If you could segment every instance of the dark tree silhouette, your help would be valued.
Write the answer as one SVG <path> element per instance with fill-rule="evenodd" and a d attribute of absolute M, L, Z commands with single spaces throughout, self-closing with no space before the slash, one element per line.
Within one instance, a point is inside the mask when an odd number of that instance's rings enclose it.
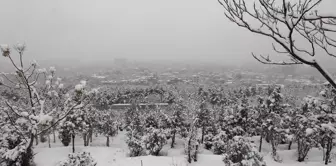
<path fill-rule="evenodd" d="M 336 14 L 323 14 L 316 9 L 322 2 L 324 0 L 256 0 L 252 1 L 248 0 L 217 0 L 223 6 L 225 15 L 230 21 L 235 23 L 239 26 L 249 30 L 254 33 L 262 35 L 272 39 L 275 42 L 272 44 L 274 51 L 278 54 L 289 57 L 288 61 L 276 62 L 268 56 L 260 55 L 258 56 L 252 53 L 252 55 L 255 59 L 264 64 L 283 65 L 290 65 L 305 64 L 316 68 L 334 88 L 336 88 L 336 84 L 329 73 L 325 70 L 315 58 L 315 56 L 320 50 L 329 56 L 336 57 L 334 50 L 336 46 L 336 40 L 331 37 L 336 31 Z M 304 44 L 300 41 L 306 42 Z"/>

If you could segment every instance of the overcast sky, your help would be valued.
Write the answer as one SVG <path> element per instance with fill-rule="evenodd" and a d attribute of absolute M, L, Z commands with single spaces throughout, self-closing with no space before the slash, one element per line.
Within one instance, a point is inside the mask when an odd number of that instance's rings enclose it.
<path fill-rule="evenodd" d="M 0 33 L 0 43 L 7 43 L 26 42 L 28 47 L 27 56 L 40 60 L 71 60 L 75 59 L 98 60 L 111 60 L 115 57 L 157 58 L 179 59 L 184 58 L 221 59 L 228 62 L 249 61 L 254 61 L 249 52 L 263 53 L 271 50 L 270 40 L 251 33 L 245 29 L 241 29 L 227 20 L 223 14 L 223 10 L 216 0 L 89 0 L 1 0 L 0 7 L 1 26 Z M 334 2 L 329 1 L 329 6 Z"/>

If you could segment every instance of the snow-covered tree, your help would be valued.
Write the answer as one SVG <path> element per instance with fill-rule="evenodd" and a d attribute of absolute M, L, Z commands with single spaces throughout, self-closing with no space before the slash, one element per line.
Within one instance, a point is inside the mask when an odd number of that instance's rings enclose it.
<path fill-rule="evenodd" d="M 295 138 L 298 145 L 298 161 L 300 162 L 304 161 L 310 149 L 317 145 L 318 135 L 318 126 L 316 125 L 317 119 L 316 120 L 313 116 L 305 115 L 299 115 L 295 118 L 296 124 Z"/>
<path fill-rule="evenodd" d="M 278 154 L 277 152 L 277 148 L 281 141 L 281 139 L 283 134 L 283 130 L 281 127 L 281 117 L 277 114 L 272 112 L 272 113 L 269 114 L 263 124 L 263 128 L 265 131 L 267 139 L 268 138 L 271 145 L 272 151 L 272 156 L 275 161 L 279 162 L 283 161 L 282 160 Z"/>
<path fill-rule="evenodd" d="M 193 159 L 196 163 L 197 159 L 199 145 L 199 142 L 197 140 L 197 128 L 196 126 L 198 118 L 192 118 L 193 120 L 190 126 L 190 127 L 187 138 L 185 138 L 185 152 L 187 156 L 187 160 L 190 164 L 191 163 Z"/>
<path fill-rule="evenodd" d="M 171 107 L 173 107 L 173 113 L 170 119 L 171 123 L 171 148 L 173 148 L 175 143 L 176 134 L 179 130 L 180 132 L 182 127 L 183 127 L 184 123 L 185 120 L 183 111 L 184 107 L 181 105 L 175 104 Z"/>
<path fill-rule="evenodd" d="M 314 100 L 316 100 L 313 106 L 318 107 L 317 117 L 318 121 L 320 140 L 320 145 L 323 151 L 323 158 L 325 162 L 326 166 L 330 161 L 331 163 L 331 157 L 332 149 L 334 145 L 334 141 L 336 140 L 336 112 L 334 111 L 336 107 L 336 91 L 329 83 L 325 84 L 322 90 L 319 94 L 320 94 L 321 98 L 317 99 Z"/>
<path fill-rule="evenodd" d="M 319 136 L 320 134 L 321 139 L 320 143 L 323 150 L 323 158 L 325 162 L 326 166 L 329 162 L 331 162 L 332 149 L 335 143 L 336 137 L 336 128 L 335 121 L 333 124 L 330 120 L 328 123 L 322 123 L 318 126 L 320 126 L 320 131 Z M 333 119 L 336 119 L 334 115 Z M 324 117 L 326 117 L 325 115 Z"/>
<path fill-rule="evenodd" d="M 143 155 L 141 154 L 145 151 L 144 150 L 142 142 L 142 138 L 144 134 L 144 130 L 143 125 L 140 118 L 136 105 L 133 104 L 131 108 L 129 109 L 128 109 L 126 118 L 127 122 L 127 126 L 126 131 L 127 131 L 126 136 L 126 142 L 128 146 L 130 153 L 128 154 L 132 157 L 137 156 Z"/>
<path fill-rule="evenodd" d="M 98 117 L 99 117 L 98 121 L 97 126 L 96 126 L 99 133 L 104 135 L 106 138 L 106 146 L 110 147 L 109 146 L 110 141 L 110 137 L 117 135 L 118 130 L 118 126 L 117 122 L 116 117 L 112 112 L 112 110 L 107 110 L 109 111 L 98 111 L 100 112 Z"/>
<path fill-rule="evenodd" d="M 90 124 L 89 115 L 92 107 L 87 106 L 86 108 L 79 109 L 75 109 L 69 112 L 67 116 L 61 122 L 61 128 L 60 126 L 62 132 L 68 132 L 68 130 L 70 135 L 71 135 L 72 140 L 72 144 L 73 154 L 75 151 L 75 139 L 76 135 L 81 134 L 85 136 L 84 139 L 84 146 L 87 146 L 88 144 L 88 140 L 86 137 L 87 134 L 91 128 L 90 129 Z M 83 82 L 80 84 L 76 86 L 81 86 L 84 84 Z"/>
<path fill-rule="evenodd" d="M 207 134 L 207 130 L 211 125 L 211 113 L 209 109 L 207 108 L 205 103 L 202 103 L 199 109 L 196 113 L 196 118 L 198 119 L 196 125 L 196 127 L 201 128 L 201 138 L 200 142 L 203 143 L 205 134 Z"/>
<path fill-rule="evenodd" d="M 97 92 L 85 89 L 83 85 L 76 86 L 75 90 L 66 92 L 64 90 L 64 85 L 55 76 L 56 69 L 52 66 L 48 71 L 45 69 L 39 69 L 36 61 L 27 66 L 25 66 L 23 59 L 23 54 L 26 48 L 25 44 L 15 44 L 14 49 L 19 54 L 18 59 L 19 63 L 16 63 L 12 56 L 12 51 L 8 45 L 1 45 L 1 49 L 2 55 L 6 58 L 8 58 L 15 70 L 13 73 L 1 73 L 3 77 L 0 86 L 18 91 L 22 94 L 20 100 L 16 101 L 11 100 L 1 97 L 4 105 L 3 111 L 7 117 L 5 119 L 6 125 L 0 126 L 1 138 L 1 144 L 12 146 L 1 146 L 0 152 L 1 160 L 8 165 L 21 165 L 30 166 L 33 162 L 33 143 L 35 138 L 43 133 L 47 133 L 74 110 L 83 108 L 90 102 L 90 98 Z"/>
<path fill-rule="evenodd" d="M 318 119 L 315 113 L 318 106 L 316 105 L 318 100 L 312 97 L 306 97 L 303 101 L 302 107 L 301 109 L 296 111 L 296 114 L 293 120 L 294 125 L 294 133 L 295 139 L 298 145 L 298 161 L 300 162 L 304 161 L 310 149 L 318 145 L 319 133 Z"/>

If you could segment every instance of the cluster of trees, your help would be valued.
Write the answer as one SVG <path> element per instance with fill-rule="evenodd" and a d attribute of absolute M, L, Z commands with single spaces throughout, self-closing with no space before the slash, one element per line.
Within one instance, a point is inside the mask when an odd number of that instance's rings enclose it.
<path fill-rule="evenodd" d="M 59 137 L 64 146 L 68 146 L 72 139 L 72 144 L 73 154 L 75 151 L 75 137 L 79 135 L 83 138 L 84 146 L 89 146 L 93 139 L 93 135 L 102 135 L 106 137 L 106 146 L 110 146 L 110 137 L 116 136 L 118 133 L 118 131 L 121 127 L 120 115 L 118 112 L 110 110 L 97 110 L 94 106 L 90 106 L 83 109 L 74 111 L 68 115 L 65 119 L 61 121 L 60 125 L 56 128 L 58 128 Z"/>
<path fill-rule="evenodd" d="M 245 108 L 239 108 L 230 103 L 226 103 L 227 107 L 218 106 L 218 103 L 211 102 L 212 95 L 207 95 L 211 92 L 202 91 L 205 93 L 195 92 L 191 93 L 188 99 L 184 99 L 180 97 L 178 101 L 170 105 L 165 109 L 138 109 L 135 103 L 132 108 L 125 113 L 125 123 L 127 134 L 127 138 L 126 142 L 129 147 L 130 152 L 130 156 L 137 156 L 146 154 L 155 155 L 159 155 L 162 148 L 165 144 L 170 143 L 170 147 L 174 148 L 176 138 L 183 139 L 188 162 L 197 161 L 197 156 L 200 146 L 204 146 L 204 148 L 211 150 L 216 154 L 229 154 L 228 148 L 239 148 L 230 146 L 233 145 L 228 141 L 235 141 L 236 136 L 243 136 L 237 140 L 238 142 L 243 140 L 246 144 L 252 150 L 253 145 L 245 138 L 246 134 L 255 126 L 249 126 L 249 121 L 246 120 L 248 111 L 248 102 L 239 106 Z M 250 88 L 244 90 L 238 90 L 230 93 L 242 96 L 236 93 L 245 92 Z M 259 157 L 258 161 L 262 162 L 258 150 L 255 157 Z M 241 163 L 244 158 L 242 157 L 236 161 Z M 249 151 L 243 151 L 243 153 L 249 153 Z M 252 157 L 251 160 L 257 159 Z M 218 110 L 216 108 L 224 108 Z M 246 148 L 242 146 L 241 148 Z"/>
<path fill-rule="evenodd" d="M 155 87 L 143 88 L 126 88 L 122 87 L 118 88 L 102 88 L 100 91 L 99 95 L 96 96 L 95 101 L 95 106 L 100 109 L 108 109 L 110 105 L 115 104 L 130 103 L 135 102 L 146 103 L 150 102 L 173 103 L 175 99 L 175 98 L 172 92 L 168 90 L 170 88 L 156 86 Z M 156 101 L 150 101 L 148 98 L 152 96 L 155 96 Z"/>
<path fill-rule="evenodd" d="M 294 98 L 302 103 L 297 105 L 287 102 L 294 99 L 290 96 L 286 96 L 281 93 L 282 89 L 278 86 L 270 86 L 263 89 L 250 87 L 245 89 L 241 87 L 236 90 L 200 89 L 196 92 L 190 94 L 188 99 L 182 99 L 175 103 L 170 105 L 166 110 L 160 109 L 146 109 L 144 110 L 136 109 L 136 105 L 126 113 L 128 118 L 125 120 L 128 136 L 127 143 L 131 152 L 131 156 L 143 155 L 145 150 L 149 150 L 148 154 L 158 155 L 163 145 L 169 142 L 171 147 L 174 148 L 176 137 L 184 139 L 188 161 L 197 161 L 197 153 L 200 146 L 212 151 L 215 154 L 224 155 L 224 163 L 247 163 L 255 161 L 263 163 L 260 153 L 265 140 L 270 144 L 272 151 L 272 155 L 275 161 L 281 162 L 281 158 L 277 152 L 279 144 L 288 144 L 288 149 L 292 149 L 292 144 L 297 144 L 298 161 L 301 162 L 305 160 L 309 151 L 313 148 L 321 148 L 323 151 L 323 159 L 326 165 L 331 161 L 331 151 L 334 145 L 336 133 L 336 114 L 333 109 L 336 102 L 334 101 L 335 92 L 329 83 L 315 90 L 322 90 L 319 96 L 313 97 L 309 96 L 302 99 Z M 259 147 L 255 147 L 254 142 L 258 140 L 250 140 L 255 136 L 260 136 Z M 235 154 L 237 148 L 241 148 L 240 155 Z M 159 151 L 153 152 L 153 147 Z M 252 157 L 244 154 L 253 154 Z M 226 102 L 213 102 L 215 101 L 228 101 Z"/>

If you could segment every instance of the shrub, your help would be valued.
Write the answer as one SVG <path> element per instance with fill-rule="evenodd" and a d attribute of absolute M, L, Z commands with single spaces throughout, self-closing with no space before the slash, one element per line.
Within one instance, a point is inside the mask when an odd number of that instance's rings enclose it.
<path fill-rule="evenodd" d="M 181 137 L 186 138 L 188 137 L 188 131 L 186 127 L 184 126 L 179 129 L 181 130 L 178 130 L 181 136 Z"/>
<path fill-rule="evenodd" d="M 254 144 L 253 145 L 250 141 L 243 137 L 239 136 L 235 136 L 233 139 L 228 141 L 227 143 L 227 147 L 226 152 L 223 159 L 224 163 L 229 166 L 237 165 L 242 166 L 266 166 L 265 161 L 264 163 L 263 158 L 261 155 L 258 151 Z"/>
<path fill-rule="evenodd" d="M 58 166 L 96 166 L 97 164 L 97 163 L 92 157 L 89 152 L 83 152 L 79 153 L 73 153 L 69 154 L 67 159 L 66 160 L 59 163 Z"/>
<path fill-rule="evenodd" d="M 59 138 L 64 146 L 69 146 L 70 142 L 71 142 L 71 135 L 69 130 L 65 130 L 61 129 L 59 132 Z"/>
<path fill-rule="evenodd" d="M 164 132 L 162 129 L 156 129 L 152 127 L 151 127 L 146 130 L 146 134 L 144 135 L 142 139 L 144 147 L 148 152 L 148 154 L 158 156 L 161 150 L 166 143 L 167 142 L 165 133 Z"/>
<path fill-rule="evenodd" d="M 23 141 L 18 137 L 13 140 L 7 138 L 6 140 L 0 140 L 0 147 L 1 145 L 0 154 L 0 165 L 3 164 L 3 166 L 8 165 L 14 165 L 12 166 L 19 165 L 23 165 L 25 160 L 29 160 L 30 165 L 33 165 L 33 155 L 32 150 L 30 150 L 26 149 L 26 142 Z"/>
<path fill-rule="evenodd" d="M 226 149 L 226 142 L 228 141 L 228 137 L 225 131 L 220 131 L 218 134 L 213 137 L 213 148 L 214 154 L 221 154 L 225 153 Z"/>
<path fill-rule="evenodd" d="M 208 134 L 204 136 L 204 145 L 205 149 L 210 150 L 212 148 L 213 144 L 213 140 L 214 136 L 210 133 L 208 133 Z"/>
<path fill-rule="evenodd" d="M 130 128 L 128 132 L 127 130 L 126 137 L 127 135 L 126 142 L 127 143 L 129 150 L 129 156 L 132 157 L 140 156 L 143 152 L 144 149 L 143 149 L 141 137 L 141 133 L 135 131 L 137 130 L 130 130 Z"/>
<path fill-rule="evenodd" d="M 41 134 L 40 137 L 40 139 L 41 143 L 45 143 L 47 140 L 47 136 L 45 134 Z"/>

